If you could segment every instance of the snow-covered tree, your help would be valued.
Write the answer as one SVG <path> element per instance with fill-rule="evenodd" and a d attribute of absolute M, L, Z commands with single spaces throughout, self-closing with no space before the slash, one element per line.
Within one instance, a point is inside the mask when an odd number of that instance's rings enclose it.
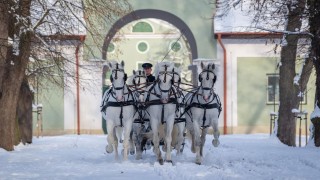
<path fill-rule="evenodd" d="M 307 0 L 308 9 L 309 23 L 309 31 L 312 35 L 311 40 L 311 45 L 310 58 L 312 58 L 316 72 L 316 89 L 315 104 L 315 108 L 312 114 L 311 115 L 311 120 L 314 126 L 314 142 L 315 146 L 320 147 L 320 21 L 319 23 L 320 15 L 320 1 L 318 0 Z"/>
<path fill-rule="evenodd" d="M 82 37 L 73 35 L 82 35 L 83 33 L 100 38 L 101 27 L 110 26 L 110 22 L 129 12 L 132 9 L 127 0 L 27 0 L 0 0 L 0 12 L 1 10 L 0 20 L 1 53 L 0 62 L 0 147 L 8 150 L 12 150 L 16 140 L 14 134 L 17 115 L 18 102 L 21 85 L 24 79 L 32 78 L 42 76 L 49 80 L 56 82 L 58 76 L 64 74 L 73 75 L 62 65 L 68 61 L 72 63 L 71 59 L 65 55 L 59 45 L 62 41 L 67 42 L 75 47 L 84 42 Z M 94 15 L 95 21 L 91 21 Z M 52 58 L 43 59 L 49 56 Z"/>
<path fill-rule="evenodd" d="M 249 14 L 253 15 L 253 20 L 250 27 L 246 28 L 255 29 L 258 31 L 266 31 L 278 33 L 282 33 L 283 37 L 279 44 L 275 44 L 275 53 L 280 49 L 279 75 L 280 75 L 279 86 L 280 106 L 279 104 L 277 135 L 280 141 L 290 146 L 295 146 L 296 128 L 296 123 L 294 109 L 298 109 L 300 103 L 301 95 L 305 92 L 307 83 L 310 76 L 313 65 L 311 56 L 305 56 L 303 66 L 301 70 L 296 70 L 296 65 L 298 54 L 309 54 L 308 48 L 310 45 L 309 39 L 311 34 L 308 31 L 308 25 L 307 20 L 308 14 L 306 10 L 306 0 L 227 0 L 223 1 L 217 1 L 217 8 L 221 8 L 225 9 L 224 13 L 228 12 L 228 9 L 238 6 L 242 6 L 244 3 L 249 4 L 249 9 L 244 9 Z"/>

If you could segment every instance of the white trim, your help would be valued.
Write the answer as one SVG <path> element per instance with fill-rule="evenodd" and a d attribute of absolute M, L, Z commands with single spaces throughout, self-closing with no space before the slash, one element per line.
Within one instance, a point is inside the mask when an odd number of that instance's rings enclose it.
<path fill-rule="evenodd" d="M 114 38 L 123 39 L 176 39 L 180 37 L 180 34 L 176 33 L 172 34 L 152 34 L 140 33 L 136 33 L 134 34 L 128 34 L 122 35 L 124 34 L 119 35 L 115 35 Z"/>

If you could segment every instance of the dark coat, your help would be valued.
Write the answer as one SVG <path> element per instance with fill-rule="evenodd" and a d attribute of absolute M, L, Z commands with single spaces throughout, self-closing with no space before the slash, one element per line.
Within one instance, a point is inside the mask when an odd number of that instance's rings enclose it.
<path fill-rule="evenodd" d="M 151 73 L 151 75 L 147 76 L 147 80 L 148 84 L 149 84 L 155 81 L 155 75 L 154 77 Z"/>

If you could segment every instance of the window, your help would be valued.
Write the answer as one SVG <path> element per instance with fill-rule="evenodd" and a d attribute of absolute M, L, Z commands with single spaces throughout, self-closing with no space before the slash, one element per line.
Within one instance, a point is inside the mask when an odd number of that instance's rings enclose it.
<path fill-rule="evenodd" d="M 153 30 L 150 24 L 146 22 L 139 22 L 135 24 L 132 29 L 132 32 L 153 32 Z"/>
<path fill-rule="evenodd" d="M 172 51 L 177 52 L 182 48 L 180 47 L 182 47 L 180 42 L 179 41 L 175 42 L 177 41 L 173 42 L 171 42 L 169 47 Z"/>
<path fill-rule="evenodd" d="M 115 47 L 114 43 L 111 43 L 108 45 L 107 52 L 111 53 L 114 52 L 115 48 Z"/>
<path fill-rule="evenodd" d="M 148 43 L 144 41 L 141 41 L 137 43 L 137 50 L 141 53 L 146 53 L 149 49 Z"/>
<path fill-rule="evenodd" d="M 270 104 L 278 104 L 279 102 L 279 75 L 275 74 L 270 74 L 266 76 L 268 76 L 267 89 L 267 103 Z"/>
<path fill-rule="evenodd" d="M 180 68 L 181 67 L 181 63 L 176 63 L 175 61 L 174 65 L 176 68 Z"/>
<path fill-rule="evenodd" d="M 277 74 L 267 74 L 267 104 L 279 104 L 279 75 Z M 302 104 L 307 104 L 307 98 L 306 93 L 305 93 L 300 96 L 301 100 L 300 100 Z"/>
<path fill-rule="evenodd" d="M 142 65 L 143 64 L 146 62 L 136 62 L 136 67 L 137 65 L 136 69 L 141 70 L 143 70 Z"/>

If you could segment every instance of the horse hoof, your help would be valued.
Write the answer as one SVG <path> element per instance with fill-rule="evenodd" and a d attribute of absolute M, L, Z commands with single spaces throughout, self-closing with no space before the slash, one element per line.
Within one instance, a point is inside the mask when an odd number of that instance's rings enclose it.
<path fill-rule="evenodd" d="M 130 155 L 134 155 L 135 153 L 135 151 L 134 150 L 130 150 Z"/>
<path fill-rule="evenodd" d="M 164 163 L 163 159 L 160 159 L 158 160 L 160 165 L 163 165 Z"/>
<path fill-rule="evenodd" d="M 113 151 L 113 147 L 108 145 L 106 147 L 106 152 L 108 153 L 112 153 Z"/>
<path fill-rule="evenodd" d="M 173 161 L 171 160 L 167 160 L 164 162 L 173 164 Z"/>
<path fill-rule="evenodd" d="M 123 143 L 123 140 L 122 139 L 118 142 Z"/>
<path fill-rule="evenodd" d="M 137 155 L 135 159 L 138 160 L 142 159 L 142 156 L 141 155 Z"/>
<path fill-rule="evenodd" d="M 201 162 L 196 162 L 197 165 L 201 165 Z"/>
<path fill-rule="evenodd" d="M 218 139 L 214 139 L 213 141 L 212 139 L 212 143 L 214 147 L 218 147 L 220 143 Z"/>

